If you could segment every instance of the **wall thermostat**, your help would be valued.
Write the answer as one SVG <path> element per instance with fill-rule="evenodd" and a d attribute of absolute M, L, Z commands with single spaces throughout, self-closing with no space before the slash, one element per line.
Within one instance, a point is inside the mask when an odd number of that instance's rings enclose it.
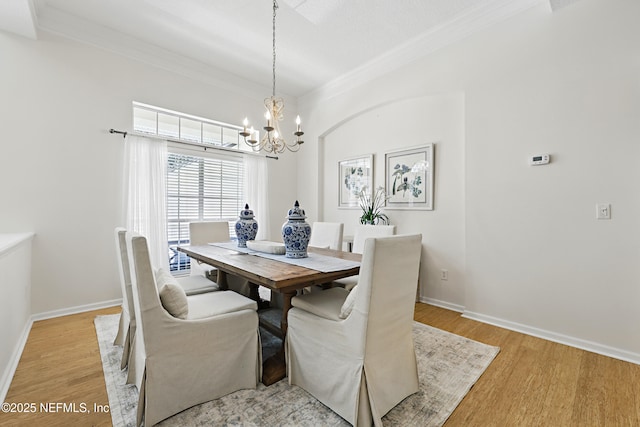
<path fill-rule="evenodd" d="M 549 163 L 550 161 L 550 155 L 548 154 L 544 154 L 540 155 L 536 155 L 531 157 L 530 160 L 530 165 L 544 165 Z"/>

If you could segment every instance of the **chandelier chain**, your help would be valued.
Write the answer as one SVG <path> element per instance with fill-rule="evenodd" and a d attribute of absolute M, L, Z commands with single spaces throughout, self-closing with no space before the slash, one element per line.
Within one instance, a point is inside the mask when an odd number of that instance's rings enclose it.
<path fill-rule="evenodd" d="M 273 76 L 273 83 L 272 96 L 275 97 L 276 93 L 276 12 L 278 8 L 277 1 L 275 0 L 273 2 L 273 48 L 272 46 L 273 52 L 273 64 L 272 68 Z"/>

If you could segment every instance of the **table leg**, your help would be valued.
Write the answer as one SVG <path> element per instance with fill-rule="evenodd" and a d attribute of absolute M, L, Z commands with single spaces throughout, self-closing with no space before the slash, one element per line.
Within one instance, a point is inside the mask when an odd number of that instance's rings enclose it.
<path fill-rule="evenodd" d="M 291 300 L 296 294 L 295 290 L 294 292 L 287 292 L 283 293 L 283 303 L 281 323 L 281 328 L 283 336 L 283 341 L 281 349 L 275 354 L 263 362 L 263 373 L 262 382 L 267 386 L 268 386 L 286 377 L 286 366 L 284 350 L 284 344 L 288 325 L 287 316 L 288 312 L 291 307 Z"/>
<path fill-rule="evenodd" d="M 218 269 L 217 272 L 217 283 L 220 290 L 229 290 L 228 286 L 227 273 L 223 271 Z"/>
<path fill-rule="evenodd" d="M 291 304 L 292 298 L 298 293 L 295 291 L 291 292 L 287 292 L 283 293 L 283 303 L 281 323 L 281 327 L 283 336 L 286 336 L 288 325 L 288 321 L 287 317 L 288 313 L 292 306 Z"/>
<path fill-rule="evenodd" d="M 257 302 L 258 306 L 258 310 L 259 310 L 265 309 L 270 307 L 269 301 L 262 300 L 259 293 L 259 287 L 260 285 L 253 283 L 249 282 L 249 298 Z"/>
<path fill-rule="evenodd" d="M 249 298 L 257 302 L 260 307 L 260 299 L 258 287 L 259 285 L 249 282 Z"/>

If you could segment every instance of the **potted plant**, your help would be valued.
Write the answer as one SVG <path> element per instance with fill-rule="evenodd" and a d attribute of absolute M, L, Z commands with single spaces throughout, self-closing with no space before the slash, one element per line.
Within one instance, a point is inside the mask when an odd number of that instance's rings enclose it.
<path fill-rule="evenodd" d="M 378 187 L 373 195 L 368 195 L 365 188 L 359 194 L 359 204 L 362 210 L 362 214 L 360 218 L 360 224 L 370 224 L 375 225 L 379 223 L 388 224 L 389 220 L 388 216 L 381 211 L 389 197 L 387 196 L 384 187 Z"/>

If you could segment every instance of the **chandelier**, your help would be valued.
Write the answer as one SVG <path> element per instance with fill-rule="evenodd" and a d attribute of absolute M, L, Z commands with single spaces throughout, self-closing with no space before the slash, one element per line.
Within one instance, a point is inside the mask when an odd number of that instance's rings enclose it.
<path fill-rule="evenodd" d="M 272 96 L 264 100 L 266 111 L 265 116 L 266 124 L 263 128 L 266 132 L 258 142 L 258 132 L 252 127 L 248 129 L 249 123 L 246 117 L 243 122 L 243 131 L 239 133 L 244 139 L 245 143 L 257 151 L 263 150 L 269 153 L 276 154 L 284 152 L 285 148 L 292 152 L 296 152 L 304 142 L 300 137 L 305 133 L 301 131 L 300 116 L 296 116 L 296 130 L 294 133 L 296 140 L 291 143 L 287 143 L 283 137 L 278 123 L 283 120 L 284 100 L 281 98 L 276 97 L 276 12 L 278 8 L 277 1 L 273 0 L 273 65 Z"/>

